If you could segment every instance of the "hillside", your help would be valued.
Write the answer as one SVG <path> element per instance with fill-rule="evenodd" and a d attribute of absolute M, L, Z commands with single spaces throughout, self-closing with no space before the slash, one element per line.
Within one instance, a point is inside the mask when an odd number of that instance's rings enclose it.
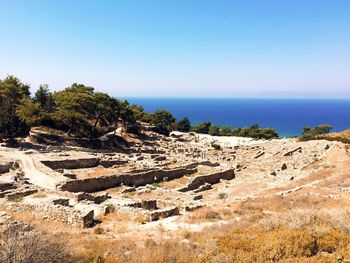
<path fill-rule="evenodd" d="M 30 238 L 16 240 L 17 235 L 5 236 L 9 229 L 27 237 L 37 234 L 35 250 L 43 240 L 54 247 L 58 247 L 65 257 L 62 262 L 164 262 L 333 262 L 338 255 L 349 259 L 350 241 L 347 234 L 349 230 L 349 189 L 350 157 L 348 144 L 323 140 L 299 141 L 295 138 L 266 140 L 235 137 L 220 137 L 190 133 L 175 133 L 169 137 L 145 130 L 137 140 L 128 139 L 128 147 L 119 152 L 94 149 L 71 145 L 71 137 L 56 146 L 37 139 L 42 137 L 51 139 L 58 135 L 49 134 L 54 130 L 36 128 L 20 148 L 0 147 L 0 221 L 3 234 L 0 239 L 3 249 L 15 249 L 9 246 L 14 243 L 25 246 L 34 241 Z"/>
<path fill-rule="evenodd" d="M 331 137 L 336 138 L 334 137 L 339 137 L 343 138 L 348 139 L 350 140 L 350 129 L 345 130 L 340 132 L 334 132 L 327 134 L 327 137 Z"/>

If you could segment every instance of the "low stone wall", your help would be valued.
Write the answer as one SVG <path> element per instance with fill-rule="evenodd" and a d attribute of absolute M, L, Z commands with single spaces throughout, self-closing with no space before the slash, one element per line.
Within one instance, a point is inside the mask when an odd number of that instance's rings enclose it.
<path fill-rule="evenodd" d="M 178 207 L 171 207 L 173 208 L 169 208 L 158 210 L 153 211 L 150 215 L 150 220 L 152 221 L 156 221 L 162 218 L 166 218 L 171 216 L 175 216 L 180 214 L 179 211 Z"/>
<path fill-rule="evenodd" d="M 118 165 L 123 165 L 129 162 L 126 160 L 100 160 L 100 165 L 101 165 L 106 168 L 113 167 L 111 166 Z"/>
<path fill-rule="evenodd" d="M 157 182 L 160 182 L 164 180 L 171 180 L 182 177 L 186 175 L 192 174 L 197 172 L 197 168 L 174 168 L 176 169 L 162 170 L 160 169 L 137 173 L 130 173 L 107 176 L 90 178 L 78 180 L 73 180 L 62 183 L 58 188 L 63 191 L 76 192 L 95 192 L 115 187 L 121 185 L 121 184 L 131 186 L 140 186 Z"/>
<path fill-rule="evenodd" d="M 10 169 L 14 163 L 12 162 L 8 163 L 0 164 L 0 174 L 2 174 L 6 173 L 10 171 Z"/>
<path fill-rule="evenodd" d="M 98 166 L 100 162 L 100 158 L 85 158 L 81 159 L 73 159 L 55 160 L 41 161 L 42 163 L 52 169 L 74 169 L 87 168 L 94 167 Z"/>
<path fill-rule="evenodd" d="M 31 195 L 38 192 L 38 190 L 36 189 L 21 189 L 23 190 L 19 190 L 6 194 L 5 193 L 5 198 L 6 197 L 11 201 L 15 201 L 20 198 L 22 198 L 26 196 Z"/>
<path fill-rule="evenodd" d="M 90 168 L 95 167 L 99 165 L 101 165 L 106 168 L 113 167 L 111 166 L 118 165 L 122 165 L 127 163 L 127 161 L 125 160 L 101 160 L 100 158 L 96 158 L 92 157 L 94 158 L 71 159 L 57 160 L 49 160 L 41 161 L 42 163 L 50 168 L 55 170 L 58 169 L 73 169 Z"/>
<path fill-rule="evenodd" d="M 187 186 L 179 189 L 180 192 L 184 192 L 194 190 L 207 183 L 208 184 L 215 184 L 220 182 L 220 179 L 231 180 L 235 178 L 234 169 L 232 169 L 234 168 L 219 172 L 206 175 L 198 176 L 191 180 Z"/>
<path fill-rule="evenodd" d="M 77 194 L 77 201 L 79 202 L 85 200 L 91 201 L 95 203 L 96 204 L 100 204 L 108 199 L 112 198 L 108 195 L 108 193 L 103 194 L 99 195 L 94 195 L 87 193 L 82 192 Z"/>
<path fill-rule="evenodd" d="M 209 161 L 201 161 L 203 162 L 198 162 L 192 163 L 188 165 L 184 166 L 187 168 L 194 168 L 199 166 L 200 165 L 204 166 L 215 167 L 219 166 L 221 165 L 217 162 L 214 163 Z"/>
<path fill-rule="evenodd" d="M 45 144 L 54 145 L 58 145 L 62 144 L 64 140 L 64 136 L 63 135 L 55 134 L 51 134 L 49 133 L 36 130 L 31 130 L 29 134 L 29 138 L 31 142 Z"/>
<path fill-rule="evenodd" d="M 134 203 L 128 204 L 126 205 L 130 207 L 141 208 L 147 210 L 153 210 L 157 209 L 157 201 L 155 200 L 143 200 L 141 201 L 135 201 Z"/>
<path fill-rule="evenodd" d="M 16 187 L 14 183 L 0 183 L 0 191 L 5 191 L 16 188 Z"/>

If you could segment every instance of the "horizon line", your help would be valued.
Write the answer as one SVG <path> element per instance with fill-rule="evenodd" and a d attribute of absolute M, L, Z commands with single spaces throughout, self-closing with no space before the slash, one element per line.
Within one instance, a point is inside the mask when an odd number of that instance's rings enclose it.
<path fill-rule="evenodd" d="M 184 99 L 243 99 L 241 100 L 249 99 L 256 100 L 254 99 L 265 100 L 341 100 L 345 101 L 350 100 L 350 97 L 340 98 L 342 97 L 246 97 L 224 96 L 116 96 L 116 98 L 131 99 Z"/>

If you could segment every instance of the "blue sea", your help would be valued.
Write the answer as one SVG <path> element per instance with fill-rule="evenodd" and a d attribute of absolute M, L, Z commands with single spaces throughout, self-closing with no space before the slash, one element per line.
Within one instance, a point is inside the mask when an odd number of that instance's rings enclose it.
<path fill-rule="evenodd" d="M 307 126 L 311 127 L 323 124 L 329 124 L 334 127 L 332 131 L 338 131 L 350 128 L 350 100 L 302 99 L 245 99 L 223 98 L 138 98 L 127 98 L 131 104 L 137 104 L 143 106 L 146 111 L 153 112 L 158 109 L 164 109 L 168 110 L 178 119 L 187 116 L 193 125 L 203 121 L 209 121 L 219 126 L 226 125 L 234 127 L 247 127 L 256 124 L 262 127 L 270 127 L 274 128 L 278 131 L 280 136 L 288 136 L 299 135 L 303 127 Z"/>

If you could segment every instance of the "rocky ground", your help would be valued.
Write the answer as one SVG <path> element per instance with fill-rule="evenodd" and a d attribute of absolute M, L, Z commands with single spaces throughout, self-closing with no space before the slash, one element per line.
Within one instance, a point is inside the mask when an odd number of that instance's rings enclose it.
<path fill-rule="evenodd" d="M 294 138 L 270 140 L 254 140 L 246 138 L 221 137 L 184 133 L 174 133 L 169 138 L 148 131 L 144 137 L 129 139 L 129 148 L 117 152 L 94 150 L 69 146 L 51 146 L 31 142 L 28 137 L 26 147 L 16 148 L 0 147 L 0 224 L 5 225 L 12 220 L 18 220 L 33 224 L 53 232 L 62 232 L 82 239 L 81 235 L 98 235 L 100 240 L 115 240 L 132 237 L 135 242 L 151 238 L 157 240 L 179 236 L 185 232 L 199 232 L 205 229 L 229 225 L 245 220 L 245 216 L 238 211 L 249 206 L 258 207 L 264 215 L 278 216 L 285 204 L 291 204 L 297 198 L 303 198 L 304 203 L 297 203 L 296 207 L 304 208 L 305 202 L 316 199 L 333 201 L 339 204 L 348 200 L 350 192 L 350 169 L 349 147 L 339 142 L 320 140 L 301 142 Z"/>

